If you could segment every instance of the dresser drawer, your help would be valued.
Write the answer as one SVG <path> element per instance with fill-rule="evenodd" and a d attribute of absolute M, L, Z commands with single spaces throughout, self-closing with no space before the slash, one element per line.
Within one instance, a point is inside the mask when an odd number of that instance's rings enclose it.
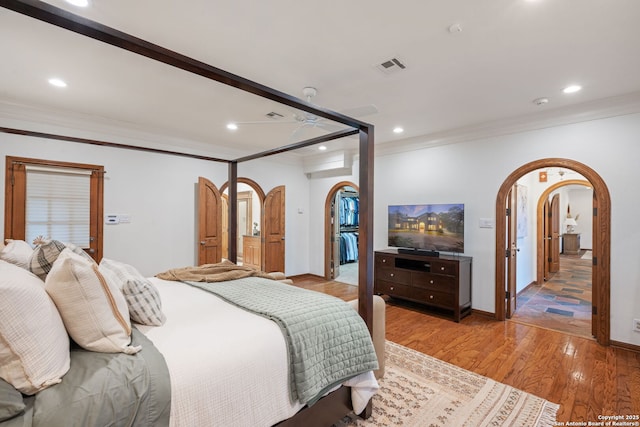
<path fill-rule="evenodd" d="M 383 280 L 407 285 L 411 284 L 411 273 L 410 271 L 384 267 L 377 267 L 376 270 L 376 280 Z"/>
<path fill-rule="evenodd" d="M 428 304 L 440 306 L 444 308 L 449 308 L 453 306 L 455 302 L 454 300 L 455 298 L 453 294 L 444 292 L 437 291 L 426 289 L 416 288 L 412 288 L 411 298 L 421 301 Z"/>
<path fill-rule="evenodd" d="M 450 293 L 455 293 L 458 283 L 455 277 L 436 274 L 417 272 L 411 272 L 411 285 L 416 287 Z"/>
<path fill-rule="evenodd" d="M 447 275 L 456 276 L 458 275 L 458 267 L 457 263 L 444 262 L 440 261 L 431 261 L 431 273 L 443 274 Z"/>
<path fill-rule="evenodd" d="M 380 294 L 399 297 L 412 298 L 412 287 L 396 283 L 384 281 L 385 280 L 376 280 L 374 288 L 374 292 Z"/>
<path fill-rule="evenodd" d="M 375 264 L 376 268 L 379 267 L 384 267 L 395 268 L 395 258 L 393 255 L 379 254 L 375 254 Z"/>

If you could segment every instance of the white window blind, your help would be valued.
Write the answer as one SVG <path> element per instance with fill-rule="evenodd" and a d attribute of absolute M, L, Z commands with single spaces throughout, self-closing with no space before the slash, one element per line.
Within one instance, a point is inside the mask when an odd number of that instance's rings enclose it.
<path fill-rule="evenodd" d="M 90 218 L 90 170 L 26 166 L 26 240 L 31 243 L 38 235 L 64 242 L 72 243 L 82 248 L 89 248 Z"/>

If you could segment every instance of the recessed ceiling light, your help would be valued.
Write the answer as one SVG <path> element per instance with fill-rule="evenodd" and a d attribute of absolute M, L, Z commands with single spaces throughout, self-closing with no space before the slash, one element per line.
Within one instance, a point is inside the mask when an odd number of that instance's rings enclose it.
<path fill-rule="evenodd" d="M 324 151 L 328 148 L 326 146 L 322 145 L 321 144 L 318 148 L 318 150 L 323 151 Z"/>
<path fill-rule="evenodd" d="M 566 94 L 574 93 L 579 91 L 583 88 L 581 86 L 577 85 L 571 85 L 564 88 L 563 91 Z"/>
<path fill-rule="evenodd" d="M 51 85 L 62 88 L 67 86 L 67 83 L 61 79 L 57 78 L 50 78 L 48 81 Z"/>
<path fill-rule="evenodd" d="M 87 7 L 89 3 L 88 0 L 65 0 L 70 4 L 80 7 Z"/>
<path fill-rule="evenodd" d="M 228 123 L 226 126 L 228 130 L 237 130 L 238 128 L 237 124 L 235 123 Z"/>
<path fill-rule="evenodd" d="M 404 132 L 404 129 L 401 127 L 395 127 L 393 130 L 394 133 L 399 134 Z"/>

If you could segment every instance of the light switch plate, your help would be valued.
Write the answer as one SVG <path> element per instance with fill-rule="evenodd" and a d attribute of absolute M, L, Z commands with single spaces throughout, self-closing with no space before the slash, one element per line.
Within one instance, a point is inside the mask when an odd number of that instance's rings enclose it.
<path fill-rule="evenodd" d="M 120 221 L 118 215 L 112 214 L 109 214 L 105 215 L 105 224 L 115 225 L 119 223 Z"/>
<path fill-rule="evenodd" d="M 479 227 L 482 228 L 494 228 L 495 224 L 495 223 L 494 219 L 490 218 L 480 218 L 479 221 Z"/>

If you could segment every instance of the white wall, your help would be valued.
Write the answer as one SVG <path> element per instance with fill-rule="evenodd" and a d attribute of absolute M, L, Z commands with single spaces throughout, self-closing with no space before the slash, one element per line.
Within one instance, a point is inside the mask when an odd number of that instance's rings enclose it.
<path fill-rule="evenodd" d="M 328 243 L 324 241 L 325 219 L 325 206 L 330 190 L 339 182 L 350 182 L 358 185 L 359 181 L 358 171 L 359 171 L 358 165 L 359 157 L 356 155 L 351 168 L 352 174 L 321 178 L 313 178 L 309 180 L 309 192 L 310 196 L 309 221 L 311 225 L 308 232 L 309 240 L 309 254 L 310 258 L 309 263 L 310 272 L 324 277 L 324 263 L 325 245 Z"/>
<path fill-rule="evenodd" d="M 593 191 L 589 189 L 572 186 L 568 190 L 568 199 L 571 211 L 571 215 L 575 218 L 577 217 L 577 226 L 575 226 L 575 232 L 580 234 L 580 239 L 581 249 L 593 249 L 592 236 L 592 227 L 593 195 Z"/>
<path fill-rule="evenodd" d="M 153 275 L 170 268 L 187 266 L 197 264 L 196 214 L 197 188 L 198 176 L 204 176 L 219 187 L 227 181 L 228 173 L 226 164 L 189 158 L 34 138 L 0 133 L 0 156 L 4 168 L 4 159 L 6 155 L 104 165 L 106 171 L 104 187 L 104 214 L 130 214 L 131 224 L 104 225 L 104 256 L 134 265 L 145 275 Z M 308 272 L 307 216 L 297 214 L 296 207 L 301 206 L 306 213 L 308 202 L 306 177 L 302 172 L 301 166 L 267 160 L 253 161 L 251 167 L 239 166 L 238 171 L 240 177 L 244 174 L 259 183 L 266 192 L 278 185 L 286 184 L 286 231 L 289 238 L 286 242 L 287 259 L 285 267 L 287 274 L 299 274 Z M 0 187 L 4 189 L 5 171 L 0 174 Z M 0 211 L 0 223 L 4 224 L 4 207 Z"/>
<path fill-rule="evenodd" d="M 465 203 L 465 255 L 473 257 L 473 281 L 472 304 L 475 309 L 494 313 L 495 281 L 495 229 L 479 228 L 479 218 L 495 218 L 495 203 L 498 190 L 506 178 L 515 170 L 526 163 L 545 158 L 568 158 L 588 165 L 602 177 L 610 192 L 612 206 L 611 241 L 611 340 L 640 345 L 640 334 L 631 330 L 632 319 L 640 317 L 640 264 L 637 260 L 640 229 L 627 226 L 634 223 L 639 207 L 638 199 L 632 189 L 634 183 L 640 183 L 640 169 L 636 164 L 640 156 L 640 113 L 513 134 L 406 152 L 398 152 L 397 144 L 386 152 L 384 145 L 376 147 L 374 210 L 374 248 L 386 249 L 387 229 L 386 211 L 389 204 L 422 203 Z M 321 246 L 323 229 L 320 202 L 324 203 L 328 189 L 337 182 L 348 177 L 336 177 L 311 183 L 311 205 L 319 211 L 311 218 L 310 239 L 312 253 Z M 313 274 L 322 274 L 321 263 L 313 261 L 310 265 Z"/>
<path fill-rule="evenodd" d="M 508 175 L 523 164 L 544 158 L 559 157 L 572 159 L 586 164 L 600 174 L 609 189 L 612 203 L 611 245 L 611 339 L 640 346 L 640 334 L 631 331 L 632 319 L 640 316 L 640 265 L 637 261 L 637 246 L 640 239 L 640 229 L 628 226 L 634 223 L 639 201 L 633 193 L 633 184 L 640 182 L 640 169 L 636 164 L 640 154 L 640 114 L 622 116 L 429 148 L 398 152 L 398 144 L 390 144 L 394 151 L 382 145 L 377 147 L 374 169 L 374 248 L 387 248 L 386 212 L 388 204 L 423 203 L 465 203 L 465 255 L 473 256 L 473 308 L 489 312 L 494 312 L 495 262 L 495 229 L 479 228 L 479 218 L 495 218 L 495 203 L 497 191 Z M 105 213 L 129 213 L 132 223 L 105 227 L 105 255 L 136 265 L 147 276 L 168 268 L 193 264 L 195 260 L 195 185 L 198 176 L 204 176 L 219 186 L 227 180 L 227 170 L 224 164 L 177 157 L 0 134 L 0 156 L 9 155 L 101 164 L 107 169 L 105 188 Z M 238 175 L 249 177 L 259 183 L 266 192 L 277 185 L 286 184 L 286 274 L 292 275 L 310 272 L 321 276 L 324 271 L 324 205 L 329 189 L 339 181 L 351 181 L 358 184 L 357 166 L 350 175 L 308 180 L 299 165 L 273 157 L 240 164 Z M 0 186 L 4 188 L 4 174 L 0 174 Z M 5 221 L 3 208 L 0 212 L 0 222 Z"/>
<path fill-rule="evenodd" d="M 524 190 L 524 198 L 526 201 L 526 208 L 519 205 L 523 199 L 523 195 L 518 194 L 518 215 L 517 220 L 519 224 L 524 223 L 526 232 L 516 238 L 516 245 L 518 250 L 516 254 L 516 292 L 519 292 L 536 280 L 536 255 L 537 248 L 536 244 L 537 222 L 537 202 L 539 197 L 534 190 L 535 182 L 535 173 L 530 173 L 518 180 L 518 184 L 522 186 L 517 191 Z M 523 215 L 521 210 L 527 213 Z"/>

